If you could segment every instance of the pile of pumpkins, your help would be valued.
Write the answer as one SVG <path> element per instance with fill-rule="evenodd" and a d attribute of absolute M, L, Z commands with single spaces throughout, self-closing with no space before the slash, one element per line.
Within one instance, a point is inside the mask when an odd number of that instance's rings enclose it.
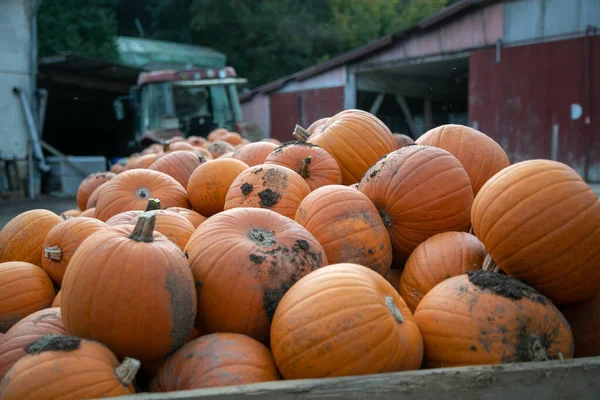
<path fill-rule="evenodd" d="M 0 399 L 87 398 L 124 395 L 138 391 L 164 392 L 290 379 L 323 378 L 442 367 L 551 360 L 600 354 L 600 199 L 572 168 L 551 160 L 530 160 L 511 165 L 503 149 L 486 134 L 462 125 L 444 125 L 427 132 L 416 141 L 392 132 L 376 117 L 364 111 L 347 110 L 292 133 L 297 140 L 281 144 L 273 140 L 250 143 L 235 132 L 216 130 L 207 137 L 174 138 L 162 145 L 154 145 L 105 171 L 88 176 L 77 192 L 78 209 L 58 215 L 46 210 L 32 210 L 16 216 L 0 233 Z"/>

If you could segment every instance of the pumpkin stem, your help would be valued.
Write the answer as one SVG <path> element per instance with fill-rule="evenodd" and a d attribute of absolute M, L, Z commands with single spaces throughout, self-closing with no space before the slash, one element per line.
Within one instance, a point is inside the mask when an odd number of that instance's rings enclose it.
<path fill-rule="evenodd" d="M 52 246 L 54 247 L 45 248 L 44 251 L 44 255 L 45 257 L 54 261 L 59 262 L 62 260 L 63 253 L 62 249 L 58 246 Z"/>
<path fill-rule="evenodd" d="M 165 140 L 163 143 L 163 152 L 166 153 L 170 150 L 170 140 Z"/>
<path fill-rule="evenodd" d="M 160 210 L 161 206 L 161 203 L 159 199 L 150 198 L 148 202 L 146 207 L 145 212 L 156 210 Z"/>
<path fill-rule="evenodd" d="M 484 262 L 482 268 L 483 271 L 487 271 L 496 273 L 500 272 L 500 268 L 495 262 L 492 258 L 490 254 L 487 254 L 486 258 L 485 256 Z"/>
<path fill-rule="evenodd" d="M 311 177 L 310 166 L 312 160 L 312 156 L 309 156 L 304 158 L 300 164 L 299 168 L 297 172 L 305 179 Z"/>
<path fill-rule="evenodd" d="M 123 363 L 115 369 L 115 373 L 120 382 L 125 386 L 130 386 L 133 382 L 137 373 L 139 370 L 141 365 L 140 361 L 129 357 L 125 357 Z"/>
<path fill-rule="evenodd" d="M 130 234 L 129 238 L 138 242 L 153 242 L 153 235 L 156 218 L 155 212 L 145 212 L 140 214 L 137 222 L 132 233 Z"/>
<path fill-rule="evenodd" d="M 309 137 L 311 134 L 302 127 L 300 125 L 296 125 L 294 130 L 293 135 L 297 140 L 301 142 L 305 142 Z"/>
<path fill-rule="evenodd" d="M 386 296 L 385 299 L 386 307 L 387 305 L 389 312 L 393 315 L 397 322 L 402 323 L 403 323 L 403 317 L 400 311 L 394 302 L 393 298 L 390 296 Z"/>

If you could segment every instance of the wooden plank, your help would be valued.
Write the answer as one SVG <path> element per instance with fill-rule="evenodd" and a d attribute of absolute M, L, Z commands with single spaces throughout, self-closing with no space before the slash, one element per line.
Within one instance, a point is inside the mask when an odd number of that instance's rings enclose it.
<path fill-rule="evenodd" d="M 415 139 L 419 137 L 419 135 L 414 125 L 413 117 L 407 102 L 406 103 L 405 97 L 400 95 L 396 95 L 396 100 L 402 110 L 404 116 L 408 125 L 411 135 Z"/>
<path fill-rule="evenodd" d="M 145 393 L 122 397 L 123 400 L 157 400 L 161 399 L 182 400 L 234 400 L 251 399 L 274 400 L 327 399 L 361 400 L 414 399 L 431 400 L 450 399 L 473 400 L 515 400 L 596 399 L 600 398 L 600 356 L 573 360 L 521 363 L 487 366 L 436 369 L 351 377 L 271 382 L 249 385 L 154 394 Z"/>

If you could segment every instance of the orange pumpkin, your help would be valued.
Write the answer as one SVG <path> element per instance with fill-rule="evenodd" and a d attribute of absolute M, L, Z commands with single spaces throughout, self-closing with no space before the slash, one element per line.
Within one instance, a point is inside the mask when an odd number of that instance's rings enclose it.
<path fill-rule="evenodd" d="M 150 170 L 132 170 L 121 173 L 104 187 L 98 201 L 96 209 L 96 218 L 105 221 L 115 215 L 125 211 L 145 209 L 148 199 L 155 198 L 160 200 L 163 208 L 178 206 L 187 208 L 189 204 L 186 191 L 175 179 L 163 173 Z"/>
<path fill-rule="evenodd" d="M 226 332 L 245 334 L 264 343 L 268 343 L 270 322 L 279 301 L 287 289 L 303 276 L 327 263 L 325 252 L 316 239 L 299 224 L 272 211 L 254 208 L 235 208 L 210 217 L 194 232 L 185 249 L 198 287 L 198 316 L 196 325 L 199 330 L 209 333 Z"/>
<path fill-rule="evenodd" d="M 42 309 L 50 307 L 55 296 L 54 288 L 51 280 L 43 270 L 35 265 L 25 262 L 10 262 L 0 263 L 0 332 L 5 332 L 14 325 L 26 316 Z"/>
<path fill-rule="evenodd" d="M 195 147 L 200 146 L 200 147 L 205 145 L 207 141 L 205 138 L 196 136 L 190 136 L 185 140 L 193 146 Z"/>
<path fill-rule="evenodd" d="M 124 165 L 120 163 L 116 163 L 111 166 L 110 171 L 111 172 L 115 174 L 118 174 L 126 170 Z"/>
<path fill-rule="evenodd" d="M 195 170 L 190 177 L 188 185 L 188 192 L 190 203 L 194 209 L 203 215 L 210 216 L 223 211 L 227 193 L 231 185 L 238 175 L 248 168 L 248 165 L 236 159 L 219 159 L 204 163 Z"/>
<path fill-rule="evenodd" d="M 221 138 L 221 140 L 230 144 L 233 146 L 237 145 L 242 144 L 242 137 L 239 133 L 235 132 L 229 132 Z"/>
<path fill-rule="evenodd" d="M 152 153 L 153 154 L 149 154 L 143 155 L 136 159 L 136 160 L 131 169 L 146 169 L 156 161 L 158 157 L 158 154 Z"/>
<path fill-rule="evenodd" d="M 110 218 L 106 221 L 106 225 L 111 226 L 128 225 L 136 217 L 144 212 L 144 210 L 132 210 L 130 211 L 122 212 Z"/>
<path fill-rule="evenodd" d="M 211 154 L 214 160 L 215 159 L 222 155 L 229 152 L 233 152 L 234 150 L 233 146 L 230 144 L 226 142 L 222 141 L 217 141 L 210 143 L 207 147 L 207 149 Z"/>
<path fill-rule="evenodd" d="M 278 146 L 277 144 L 269 142 L 257 142 L 244 145 L 234 151 L 233 158 L 241 161 L 251 167 L 258 165 L 263 164 L 270 153 L 275 150 Z"/>
<path fill-rule="evenodd" d="M 218 157 L 219 158 L 233 158 L 233 154 L 234 154 L 233 152 L 230 152 L 226 153 Z"/>
<path fill-rule="evenodd" d="M 177 212 L 165 210 L 155 210 L 157 211 L 152 211 L 156 216 L 155 230 L 161 233 L 178 246 L 182 251 L 190 238 L 195 229 L 191 222 Z M 136 225 L 141 214 L 137 215 L 128 223 L 131 225 Z"/>
<path fill-rule="evenodd" d="M 470 214 L 473 198 L 469 177 L 459 161 L 447 151 L 433 147 L 415 145 L 402 148 L 384 157 L 369 169 L 359 185 L 359 190 L 373 201 L 390 233 L 394 254 L 394 263 L 402 264 L 419 244 L 435 234 L 447 231 L 467 231 L 470 225 Z"/>
<path fill-rule="evenodd" d="M 137 153 L 133 153 L 135 154 L 130 155 L 130 157 L 126 159 L 125 170 L 129 170 L 133 168 L 137 160 L 141 155 L 142 154 Z"/>
<path fill-rule="evenodd" d="M 304 178 L 311 190 L 327 185 L 342 184 L 342 177 L 340 169 L 334 158 L 324 150 L 317 146 L 303 142 L 288 142 L 274 150 L 265 160 L 265 164 L 270 164 L 283 166 L 294 170 Z"/>
<path fill-rule="evenodd" d="M 358 375 L 419 369 L 423 355 L 423 344 L 421 335 L 411 313 L 398 293 L 382 276 L 368 268 L 354 264 L 333 264 L 309 274 L 292 286 L 284 296 L 276 311 L 271 330 L 271 348 L 277 366 L 284 379 L 299 379 Z"/>
<path fill-rule="evenodd" d="M 152 164 L 149 169 L 164 173 L 172 177 L 185 188 L 187 188 L 189 178 L 193 171 L 206 160 L 202 157 L 198 157 L 193 151 L 176 151 L 163 156 Z"/>
<path fill-rule="evenodd" d="M 531 361 L 540 361 L 548 359 L 571 358 L 573 353 L 573 338 L 567 321 L 551 302 L 532 288 L 519 281 L 498 273 L 483 271 L 468 271 L 466 275 L 461 275 L 445 280 L 433 288 L 420 302 L 415 312 L 415 319 L 423 336 L 425 347 L 424 364 L 431 368 L 458 366 L 492 364 Z"/>
<path fill-rule="evenodd" d="M 4 226 L 0 232 L 0 263 L 12 261 L 19 261 L 28 262 L 40 266 L 42 265 L 42 249 L 44 240 L 48 232 L 56 225 L 64 221 L 63 219 L 50 211 L 41 209 L 35 209 L 20 214 L 15 217 Z"/>
<path fill-rule="evenodd" d="M 180 141 L 173 141 L 173 139 L 166 141 L 163 145 L 163 153 L 165 154 L 170 152 L 185 151 L 193 151 L 195 147 L 191 144 L 187 142 L 182 140 Z"/>
<path fill-rule="evenodd" d="M 54 299 L 51 306 L 52 308 L 59 307 L 60 307 L 61 301 L 61 291 L 59 290 Z"/>
<path fill-rule="evenodd" d="M 94 207 L 95 208 L 91 208 L 84 211 L 79 215 L 80 217 L 95 218 L 96 212 L 96 208 Z"/>
<path fill-rule="evenodd" d="M 417 139 L 416 143 L 422 145 L 434 146 L 446 150 L 455 156 L 461 163 L 469 175 L 474 195 L 476 195 L 487 180 L 504 168 L 510 165 L 508 158 L 502 147 L 491 138 L 483 133 L 467 126 L 459 125 L 443 125 L 429 131 Z"/>
<path fill-rule="evenodd" d="M 223 128 L 217 128 L 209 133 L 206 139 L 210 142 L 218 141 L 219 140 L 228 133 L 228 130 Z"/>
<path fill-rule="evenodd" d="M 298 207 L 295 217 L 296 222 L 305 227 L 319 242 L 324 247 L 329 263 L 354 263 L 368 267 L 385 277 L 392 262 L 392 250 L 389 235 L 373 203 L 360 191 L 340 185 L 329 185 L 315 190 L 303 199 Z"/>
<path fill-rule="evenodd" d="M 183 346 L 162 366 L 153 380 L 150 388 L 151 392 L 166 392 L 238 385 L 279 380 L 279 375 L 275 366 L 271 353 L 267 347 L 253 339 L 244 335 L 228 333 L 218 333 L 202 337 Z M 205 354 L 211 354 L 207 358 Z"/>
<path fill-rule="evenodd" d="M 471 270 L 478 270 L 482 268 L 487 252 L 483 244 L 474 236 L 464 232 L 445 232 L 433 236 L 422 243 L 413 251 L 405 265 L 400 284 L 397 288 L 410 309 L 414 312 L 418 304 L 426 294 L 438 284 L 446 279 L 463 274 Z"/>
<path fill-rule="evenodd" d="M 394 133 L 393 134 L 396 145 L 397 150 L 398 149 L 414 143 L 416 142 L 409 136 L 404 134 Z"/>
<path fill-rule="evenodd" d="M 102 344 L 67 335 L 45 335 L 26 347 L 27 355 L 20 359 L 6 375 L 0 386 L 0 397 L 4 400 L 17 400 L 34 399 L 38 400 L 69 399 L 86 399 L 127 395 L 136 393 L 132 383 L 139 369 L 140 362 L 126 357 L 121 366 L 113 353 Z"/>
<path fill-rule="evenodd" d="M 171 207 L 165 210 L 175 212 L 184 217 L 193 225 L 194 229 L 198 227 L 200 224 L 206 220 L 206 218 L 200 214 L 192 210 L 180 207 Z"/>
<path fill-rule="evenodd" d="M 308 133 L 313 134 L 317 132 L 320 132 L 327 124 L 329 120 L 328 116 L 327 118 L 322 118 L 315 121 L 309 126 L 306 130 Z"/>
<path fill-rule="evenodd" d="M 262 139 L 261 142 L 267 142 L 273 144 L 277 145 L 275 146 L 280 146 L 282 145 L 281 141 L 278 140 L 273 138 L 264 138 L 266 139 Z M 245 142 L 244 144 L 246 144 Z"/>
<path fill-rule="evenodd" d="M 600 291 L 600 275 L 598 269 L 600 259 L 600 198 L 573 169 L 563 163 L 547 160 L 531 160 L 518 163 L 506 168 L 494 176 L 482 187 L 473 204 L 472 217 L 474 232 L 485 245 L 496 264 L 510 276 L 524 281 L 558 304 L 574 302 L 589 298 Z"/>
<path fill-rule="evenodd" d="M 81 183 L 78 189 L 76 196 L 77 205 L 80 210 L 85 211 L 87 208 L 88 199 L 97 187 L 109 181 L 117 175 L 111 172 L 98 172 L 87 176 Z"/>
<path fill-rule="evenodd" d="M 102 191 L 103 186 L 104 188 L 104 183 L 103 183 L 95 189 L 89 197 L 86 206 L 86 210 L 91 208 L 95 208 L 97 203 L 97 201 Z"/>
<path fill-rule="evenodd" d="M 213 158 L 212 154 L 206 148 L 198 147 L 194 147 L 194 149 L 193 151 L 199 156 L 197 157 L 202 157 L 207 160 L 212 160 Z"/>
<path fill-rule="evenodd" d="M 258 207 L 272 210 L 293 219 L 299 204 L 310 192 L 310 188 L 300 175 L 288 168 L 275 165 L 262 164 L 247 169 L 238 175 L 229 188 L 225 201 L 224 209 L 226 210 L 238 207 Z"/>
<path fill-rule="evenodd" d="M 574 357 L 595 357 L 600 356 L 600 336 L 598 332 L 600 328 L 600 292 L 595 295 L 585 300 L 576 303 L 566 304 L 558 307 L 567 320 L 571 328 L 573 333 L 575 349 Z"/>
<path fill-rule="evenodd" d="M 137 226 L 122 226 L 101 230 L 86 239 L 71 260 L 63 281 L 61 304 L 63 321 L 68 332 L 73 335 L 103 342 L 120 357 L 128 355 L 146 363 L 161 360 L 184 343 L 192 329 L 196 312 L 196 298 L 193 278 L 186 257 L 176 245 L 159 232 L 153 231 L 156 217 L 151 211 L 139 217 Z"/>
<path fill-rule="evenodd" d="M 83 241 L 89 236 L 99 230 L 109 226 L 95 218 L 76 217 L 67 220 L 53 227 L 49 232 L 43 244 L 43 248 L 42 267 L 56 285 L 60 287 L 64 274 L 73 255 Z"/>
<path fill-rule="evenodd" d="M 27 354 L 25 348 L 30 344 L 42 336 L 50 334 L 66 334 L 61 317 L 60 308 L 48 308 L 29 315 L 13 326 L 7 333 L 4 341 L 0 343 L 0 378 L 4 376 L 8 371 L 16 362 Z"/>
<path fill-rule="evenodd" d="M 345 110 L 330 118 L 324 127 L 307 138 L 303 137 L 306 141 L 319 146 L 332 155 L 339 164 L 342 174 L 344 186 L 360 181 L 365 173 L 378 159 L 396 149 L 396 145 L 392 134 L 385 124 L 372 114 L 359 110 Z"/>

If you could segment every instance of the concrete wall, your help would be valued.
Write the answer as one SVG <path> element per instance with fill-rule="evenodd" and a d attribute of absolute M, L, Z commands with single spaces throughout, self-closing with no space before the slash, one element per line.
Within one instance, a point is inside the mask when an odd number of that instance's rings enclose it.
<path fill-rule="evenodd" d="M 15 157 L 21 159 L 26 157 L 27 151 L 27 132 L 22 110 L 18 98 L 12 93 L 12 88 L 16 86 L 26 91 L 29 97 L 32 90 L 30 78 L 30 51 L 31 35 L 29 19 L 30 7 L 30 0 L 0 0 L 0 134 L 0 158 L 11 159 Z"/>

